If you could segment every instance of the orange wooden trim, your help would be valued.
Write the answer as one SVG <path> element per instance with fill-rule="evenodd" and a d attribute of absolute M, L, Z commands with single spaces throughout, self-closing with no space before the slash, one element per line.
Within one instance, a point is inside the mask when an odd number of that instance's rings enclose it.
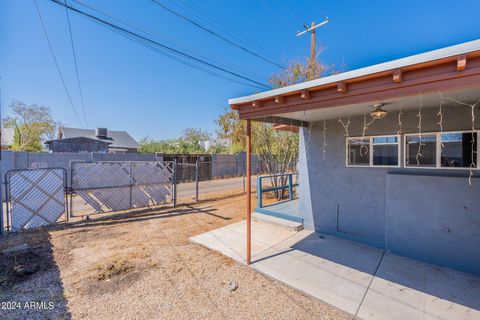
<path fill-rule="evenodd" d="M 345 82 L 341 82 L 337 83 L 337 92 L 342 93 L 348 92 L 347 91 L 347 87 Z"/>
<path fill-rule="evenodd" d="M 403 74 L 401 69 L 400 69 L 393 71 L 393 80 L 395 83 L 399 83 L 403 81 L 402 80 Z"/>
<path fill-rule="evenodd" d="M 284 101 L 284 96 L 276 96 L 275 99 L 275 103 L 283 103 Z"/>
<path fill-rule="evenodd" d="M 465 70 L 467 62 L 467 59 L 465 55 L 462 55 L 457 58 L 457 71 L 461 71 Z"/>
<path fill-rule="evenodd" d="M 304 99 L 310 99 L 310 91 L 308 90 L 302 90 L 301 93 L 301 98 Z"/>

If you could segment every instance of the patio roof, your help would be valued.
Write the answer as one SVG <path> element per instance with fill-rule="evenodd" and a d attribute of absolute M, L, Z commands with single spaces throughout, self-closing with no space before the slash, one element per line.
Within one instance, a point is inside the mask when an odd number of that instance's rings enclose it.
<path fill-rule="evenodd" d="M 266 117 L 272 117 L 292 119 L 307 121 L 312 118 L 293 117 L 294 113 L 309 110 L 334 107 L 348 106 L 348 112 L 356 111 L 362 105 L 377 103 L 422 94 L 429 95 L 438 95 L 439 91 L 452 91 L 473 88 L 470 93 L 477 92 L 480 87 L 480 40 L 475 40 L 457 45 L 375 65 L 265 92 L 228 100 L 233 109 L 238 110 L 241 119 L 257 119 L 262 121 Z M 302 125 L 301 121 L 293 125 Z"/>

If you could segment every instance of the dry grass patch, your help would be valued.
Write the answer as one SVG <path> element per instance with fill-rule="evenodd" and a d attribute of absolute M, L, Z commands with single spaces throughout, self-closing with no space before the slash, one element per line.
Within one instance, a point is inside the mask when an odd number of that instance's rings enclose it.
<path fill-rule="evenodd" d="M 124 258 L 121 258 L 112 262 L 102 263 L 95 268 L 96 274 L 96 279 L 100 281 L 110 279 L 115 276 L 126 274 L 134 269 L 134 265 L 130 262 Z"/>

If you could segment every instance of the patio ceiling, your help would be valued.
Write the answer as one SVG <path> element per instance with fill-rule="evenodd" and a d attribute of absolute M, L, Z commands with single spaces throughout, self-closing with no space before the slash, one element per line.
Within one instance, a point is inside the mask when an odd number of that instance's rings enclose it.
<path fill-rule="evenodd" d="M 241 119 L 250 119 L 268 122 L 279 120 L 286 124 L 289 119 L 298 121 L 292 125 L 302 126 L 305 121 L 314 121 L 348 115 L 364 114 L 372 110 L 372 105 L 376 103 L 387 103 L 385 110 L 390 111 L 401 100 L 406 107 L 417 107 L 419 103 L 419 96 L 422 95 L 422 103 L 425 107 L 438 105 L 440 98 L 439 92 L 445 93 L 463 102 L 472 102 L 480 99 L 480 39 L 462 44 L 372 66 L 261 93 L 245 97 L 233 99 L 229 101 L 232 108 L 238 111 Z"/>

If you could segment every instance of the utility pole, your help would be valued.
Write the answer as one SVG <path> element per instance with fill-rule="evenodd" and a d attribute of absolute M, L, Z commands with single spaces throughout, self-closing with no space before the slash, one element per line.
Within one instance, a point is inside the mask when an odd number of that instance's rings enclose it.
<path fill-rule="evenodd" d="M 301 36 L 307 33 L 311 33 L 311 56 L 310 65 L 312 72 L 313 73 L 315 69 L 316 55 L 316 29 L 322 26 L 327 24 L 329 22 L 329 18 L 327 16 L 324 21 L 316 25 L 314 21 L 313 21 L 310 26 L 304 25 L 305 30 L 303 31 L 298 31 L 297 33 L 297 37 Z"/>

